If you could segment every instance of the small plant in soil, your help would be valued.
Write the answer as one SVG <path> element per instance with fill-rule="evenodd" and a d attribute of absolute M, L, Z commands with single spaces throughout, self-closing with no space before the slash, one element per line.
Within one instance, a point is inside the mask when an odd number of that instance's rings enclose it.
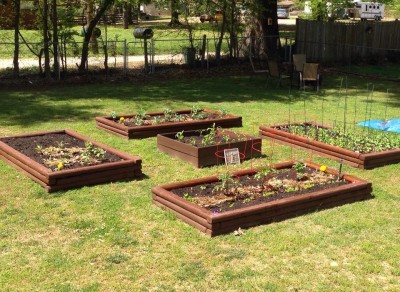
<path fill-rule="evenodd" d="M 294 164 L 293 167 L 296 171 L 296 174 L 297 180 L 301 180 L 304 176 L 306 168 L 306 164 L 302 162 L 298 162 Z"/>
<path fill-rule="evenodd" d="M 234 140 L 228 135 L 222 135 L 222 138 L 223 142 L 227 143 L 232 140 Z"/>
<path fill-rule="evenodd" d="M 219 113 L 222 117 L 227 115 L 228 114 L 227 110 L 223 109 L 218 110 Z"/>
<path fill-rule="evenodd" d="M 197 105 L 193 105 L 193 108 L 192 106 L 190 117 L 194 120 L 199 120 L 204 119 L 204 113 L 202 109 L 200 109 Z"/>
<path fill-rule="evenodd" d="M 156 116 L 153 118 L 154 124 L 161 124 L 163 121 L 162 117 L 160 116 Z"/>
<path fill-rule="evenodd" d="M 163 113 L 164 113 L 164 120 L 168 122 L 169 122 L 173 121 L 175 116 L 176 116 L 176 113 L 171 110 L 172 109 L 166 108 Z"/>
<path fill-rule="evenodd" d="M 237 189 L 241 184 L 239 180 L 237 178 L 233 177 L 231 173 L 228 172 L 223 174 L 219 175 L 220 184 L 216 185 L 213 190 L 218 192 L 222 192 L 223 194 L 227 196 L 231 196 L 235 194 L 237 190 Z"/>
<path fill-rule="evenodd" d="M 85 142 L 85 148 L 82 153 L 81 156 L 82 160 L 85 165 L 90 164 L 93 160 L 97 160 L 101 161 L 105 159 L 106 151 L 94 145 L 90 142 Z"/>
<path fill-rule="evenodd" d="M 264 168 L 255 174 L 254 177 L 255 179 L 260 181 L 263 182 L 267 179 L 269 175 L 274 173 L 275 171 L 275 169 L 271 168 Z"/>
<path fill-rule="evenodd" d="M 139 110 L 137 115 L 140 119 L 145 120 L 149 118 L 150 118 L 150 116 L 146 114 L 144 110 L 142 109 Z"/>
<path fill-rule="evenodd" d="M 177 132 L 175 136 L 176 137 L 178 141 L 182 142 L 184 139 L 184 129 L 183 131 Z"/>
<path fill-rule="evenodd" d="M 214 141 L 217 135 L 217 128 L 215 126 L 215 122 L 212 127 L 207 129 L 208 133 L 209 134 L 204 135 L 201 143 L 204 145 L 204 146 L 213 144 Z"/>
<path fill-rule="evenodd" d="M 145 120 L 143 120 L 140 116 L 136 116 L 134 119 L 134 123 L 136 126 L 140 126 L 145 124 Z"/>

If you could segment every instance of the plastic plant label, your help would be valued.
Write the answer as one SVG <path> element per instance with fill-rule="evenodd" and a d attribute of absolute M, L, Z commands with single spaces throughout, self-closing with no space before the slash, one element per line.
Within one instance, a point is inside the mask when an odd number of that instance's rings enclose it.
<path fill-rule="evenodd" d="M 233 148 L 231 149 L 224 149 L 224 154 L 225 164 L 228 165 L 239 165 L 240 163 L 240 156 L 238 148 Z"/>

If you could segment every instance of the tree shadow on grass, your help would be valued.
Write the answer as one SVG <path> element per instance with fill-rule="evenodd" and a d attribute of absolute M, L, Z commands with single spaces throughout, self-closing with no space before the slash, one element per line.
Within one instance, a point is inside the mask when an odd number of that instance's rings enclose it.
<path fill-rule="evenodd" d="M 8 125 L 19 125 L 23 126 L 52 121 L 69 121 L 84 120 L 91 116 L 94 109 L 95 110 L 101 108 L 101 106 L 96 104 L 77 104 L 66 99 L 53 102 L 49 99 L 45 97 L 38 97 L 33 93 L 24 93 L 20 94 L 16 93 L 11 93 L 9 94 L 2 94 L 0 98 L 0 124 L 7 126 Z"/>
<path fill-rule="evenodd" d="M 305 92 L 285 86 L 278 88 L 274 86 L 267 86 L 265 78 L 260 77 L 251 79 L 246 76 L 239 77 L 209 78 L 164 81 L 148 79 L 143 84 L 122 83 L 81 85 L 77 86 L 63 86 L 42 90 L 3 91 L 0 95 L 0 125 L 30 125 L 52 121 L 72 122 L 89 120 L 93 121 L 95 116 L 109 115 L 117 103 L 121 114 L 135 114 L 138 109 L 162 111 L 166 107 L 177 109 L 189 108 L 197 103 L 209 103 L 211 108 L 219 109 L 221 103 L 227 103 L 231 109 L 233 104 L 243 110 L 247 103 L 260 102 L 268 109 L 270 103 L 286 104 L 293 101 L 306 100 L 311 103 L 325 97 L 323 94 L 312 91 Z M 390 95 L 389 107 L 400 107 L 400 100 L 396 97 Z M 326 88 L 336 89 L 337 81 L 327 79 Z"/>
<path fill-rule="evenodd" d="M 38 123 L 53 121 L 75 121 L 92 120 L 95 116 L 110 115 L 110 106 L 115 105 L 115 100 L 132 107 L 147 109 L 159 105 L 158 110 L 162 110 L 172 104 L 175 110 L 177 104 L 182 104 L 182 108 L 188 108 L 198 102 L 213 103 L 235 102 L 244 103 L 254 101 L 273 102 L 285 102 L 289 100 L 286 88 L 269 90 L 266 86 L 254 86 L 253 82 L 243 78 L 227 78 L 192 80 L 177 81 L 149 82 L 141 85 L 133 84 L 88 85 L 71 87 L 59 87 L 50 89 L 29 91 L 25 90 L 19 91 L 4 91 L 0 96 L 0 124 L 7 125 L 30 125 Z M 124 112 L 127 114 L 136 112 Z"/>

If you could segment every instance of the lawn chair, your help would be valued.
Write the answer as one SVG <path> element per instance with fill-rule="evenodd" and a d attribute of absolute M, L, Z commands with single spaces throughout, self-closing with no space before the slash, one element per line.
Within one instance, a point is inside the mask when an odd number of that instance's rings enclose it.
<path fill-rule="evenodd" d="M 283 74 L 279 63 L 275 60 L 268 60 L 269 77 L 267 82 L 268 82 L 270 78 L 274 78 L 278 79 L 277 87 L 281 86 L 282 80 L 286 80 L 291 81 L 291 80 L 291 76 L 289 75 Z M 290 86 L 291 84 L 291 82 L 290 81 Z"/>
<path fill-rule="evenodd" d="M 304 89 L 305 89 L 306 83 L 310 83 L 314 84 L 314 90 L 315 88 L 318 92 L 319 91 L 320 79 L 319 68 L 319 64 L 317 63 L 305 63 L 303 66 L 303 70 L 301 80 L 301 84 L 303 88 Z"/>
<path fill-rule="evenodd" d="M 303 71 L 303 67 L 306 62 L 306 55 L 304 54 L 295 54 L 293 55 L 292 82 L 294 78 L 295 79 L 296 79 L 298 87 L 300 87 L 301 83 L 301 75 Z"/>

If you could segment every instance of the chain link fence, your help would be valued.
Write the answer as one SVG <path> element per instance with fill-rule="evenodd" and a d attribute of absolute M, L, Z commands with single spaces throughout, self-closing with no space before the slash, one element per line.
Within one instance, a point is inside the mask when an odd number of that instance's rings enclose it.
<path fill-rule="evenodd" d="M 157 39 L 126 41 L 110 40 L 106 42 L 100 40 L 96 44 L 90 44 L 88 59 L 86 66 L 88 72 L 95 71 L 114 70 L 124 74 L 143 73 L 154 73 L 161 70 L 179 65 L 207 69 L 215 63 L 215 56 L 217 39 L 211 38 L 193 39 L 193 51 L 189 50 L 190 44 L 187 39 Z M 398 68 L 400 61 L 400 48 L 394 49 L 375 48 L 355 45 L 320 43 L 315 44 L 307 43 L 307 49 L 306 53 L 308 62 L 319 62 L 332 70 L 336 70 L 346 74 L 351 74 L 375 77 L 393 80 L 400 80 L 400 74 Z M 39 74 L 44 71 L 44 64 L 43 43 L 21 43 L 19 49 L 19 61 L 20 75 Z M 82 42 L 69 42 L 58 45 L 60 72 L 54 72 L 60 75 L 77 72 L 81 60 Z M 245 37 L 239 37 L 234 40 L 236 44 L 234 50 L 230 45 L 233 39 L 225 38 L 221 46 L 221 54 L 222 58 L 240 62 L 242 64 L 248 62 L 250 39 Z M 13 69 L 14 43 L 0 43 L 0 77 L 5 78 L 12 77 Z M 291 57 L 296 51 L 297 45 L 292 38 L 281 38 L 281 61 L 291 63 Z M 338 62 L 310 58 L 314 55 L 310 51 L 314 46 L 330 52 L 330 56 L 334 56 L 336 51 L 343 56 L 343 51 L 347 52 L 346 58 Z M 54 57 L 52 51 L 52 44 L 50 44 L 50 65 L 54 64 Z M 257 50 L 253 48 L 252 54 L 257 54 Z M 319 54 L 326 57 L 322 50 Z M 224 66 L 224 61 L 219 65 Z M 144 48 L 147 47 L 147 55 Z"/>
<path fill-rule="evenodd" d="M 136 39 L 132 41 L 104 40 L 100 38 L 96 43 L 90 43 L 88 59 L 85 65 L 88 71 L 111 70 L 118 70 L 126 74 L 137 71 L 148 73 L 153 73 L 164 67 L 179 65 L 185 65 L 191 67 L 199 67 L 207 69 L 214 60 L 218 39 L 204 37 L 200 39 L 193 39 L 192 46 L 188 39 Z M 19 61 L 20 75 L 42 73 L 44 69 L 43 43 L 19 43 Z M 58 44 L 58 58 L 60 65 L 60 72 L 54 72 L 59 75 L 77 71 L 80 64 L 83 42 L 63 42 Z M 233 38 L 224 38 L 221 44 L 221 57 L 226 59 L 248 61 L 249 51 L 249 39 L 245 37 Z M 12 76 L 13 69 L 14 43 L 0 43 L 0 76 Z M 290 60 L 290 54 L 293 41 L 286 39 L 284 61 Z M 50 65 L 54 64 L 53 44 L 50 44 Z"/>

